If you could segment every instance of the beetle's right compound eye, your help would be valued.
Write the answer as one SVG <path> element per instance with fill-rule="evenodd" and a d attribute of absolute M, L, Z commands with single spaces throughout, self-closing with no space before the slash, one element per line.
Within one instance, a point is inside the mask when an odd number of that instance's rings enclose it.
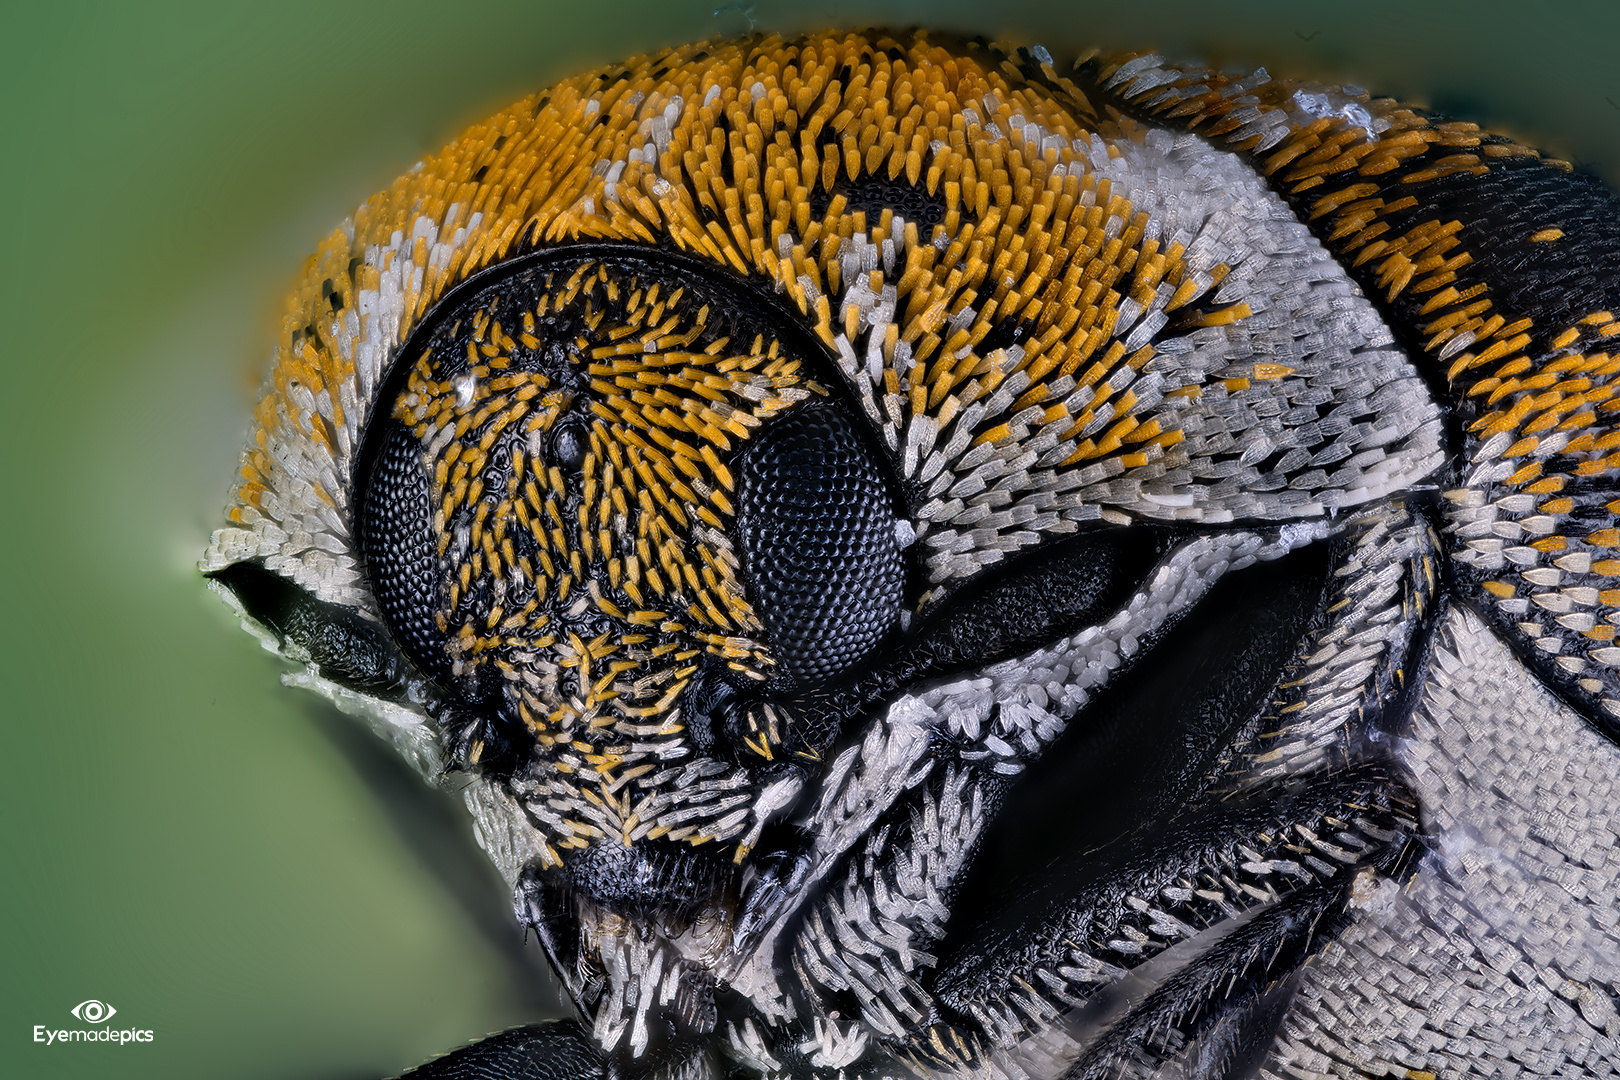
<path fill-rule="evenodd" d="M 432 526 L 433 513 L 429 481 L 419 444 L 403 428 L 391 425 L 377 456 L 360 525 L 360 540 L 374 592 L 385 620 L 404 652 L 424 673 L 442 681 L 452 673 L 436 617 L 444 609 L 444 583 Z"/>

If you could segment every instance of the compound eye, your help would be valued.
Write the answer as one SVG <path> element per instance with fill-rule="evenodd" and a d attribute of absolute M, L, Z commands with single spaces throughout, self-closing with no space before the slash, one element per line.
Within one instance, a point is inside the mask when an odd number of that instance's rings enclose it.
<path fill-rule="evenodd" d="M 377 602 L 400 647 L 423 673 L 444 682 L 452 669 L 443 648 L 444 636 L 436 624 L 436 615 L 444 609 L 443 581 L 432 525 L 431 481 L 423 465 L 420 445 L 401 427 L 391 425 L 377 456 L 360 525 L 360 542 Z"/>
<path fill-rule="evenodd" d="M 901 607 L 905 578 L 893 498 L 867 442 L 842 409 L 818 403 L 776 420 L 751 441 L 740 462 L 739 542 L 757 610 L 767 630 L 774 655 L 799 689 L 822 686 L 869 656 L 896 623 Z"/>

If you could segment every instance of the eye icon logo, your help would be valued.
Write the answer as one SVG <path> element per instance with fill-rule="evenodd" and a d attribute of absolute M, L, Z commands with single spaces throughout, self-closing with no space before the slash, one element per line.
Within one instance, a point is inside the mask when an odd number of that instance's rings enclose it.
<path fill-rule="evenodd" d="M 71 1009 L 70 1014 L 85 1024 L 95 1026 L 74 1028 L 52 1028 L 40 1023 L 33 1026 L 33 1042 L 49 1045 L 66 1045 L 72 1043 L 101 1043 L 112 1044 L 151 1043 L 155 1037 L 152 1029 L 123 1028 L 118 1029 L 103 1025 L 119 1012 L 113 1005 L 96 999 L 87 999 Z"/>
<path fill-rule="evenodd" d="M 77 1018 L 87 1023 L 100 1023 L 106 1021 L 116 1014 L 117 1010 L 111 1005 L 95 999 L 89 999 L 82 1002 L 71 1010 L 71 1014 Z"/>

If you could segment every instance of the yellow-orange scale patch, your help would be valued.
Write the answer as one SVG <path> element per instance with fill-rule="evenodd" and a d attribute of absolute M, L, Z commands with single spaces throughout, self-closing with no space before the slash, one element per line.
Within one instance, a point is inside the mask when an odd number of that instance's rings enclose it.
<path fill-rule="evenodd" d="M 330 294 L 347 306 L 374 283 L 375 269 L 349 270 L 357 252 L 404 272 L 398 294 L 400 322 L 384 339 L 398 341 L 449 286 L 522 250 L 580 241 L 657 242 L 750 277 L 785 296 L 829 349 L 872 328 L 876 306 L 892 304 L 878 344 L 889 392 L 908 397 L 910 415 L 928 417 L 941 429 L 1017 371 L 1030 379 L 1018 407 L 1059 404 L 1046 388 L 1062 376 L 1093 387 L 1124 365 L 1139 368 L 1152 354 L 1107 347 L 1123 300 L 1147 306 L 1158 293 L 1174 311 L 1217 284 L 1222 273 L 1189 275 L 1180 248 L 1149 236 L 1145 216 L 1082 163 L 1073 146 L 1098 131 L 1131 138 L 1130 123 L 1099 116 L 1082 93 L 1054 74 L 1036 86 L 1004 56 L 984 48 L 956 53 L 919 35 L 895 40 L 853 34 L 695 46 L 565 82 L 480 124 L 362 208 L 351 227 L 330 238 L 288 312 L 287 334 L 314 327 L 315 355 L 283 351 L 282 374 L 324 389 L 354 375 L 341 358 L 347 347 L 321 325 Z M 1081 437 L 1071 463 L 1172 444 L 1179 436 L 1126 418 L 1133 402 L 1100 392 L 1070 426 Z M 645 347 L 661 353 L 683 347 L 660 300 L 645 303 L 645 321 L 592 348 L 593 374 L 617 352 L 652 373 Z M 659 450 L 673 469 L 648 490 L 674 493 L 692 478 L 666 416 L 660 423 L 624 424 L 639 448 Z M 687 418 L 718 448 L 717 431 L 743 438 L 719 408 Z M 1017 325 L 1021 347 L 1011 353 L 987 338 Z M 251 506 L 260 492 L 252 463 L 242 497 Z M 988 419 L 976 438 L 994 442 L 1001 430 Z M 1092 433 L 1104 409 L 1115 419 Z"/>

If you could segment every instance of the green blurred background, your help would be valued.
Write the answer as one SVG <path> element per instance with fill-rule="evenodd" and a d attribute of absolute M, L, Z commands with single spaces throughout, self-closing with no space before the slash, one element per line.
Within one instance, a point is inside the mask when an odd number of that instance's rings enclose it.
<path fill-rule="evenodd" d="M 314 244 L 357 203 L 485 111 L 560 76 L 663 44 L 760 28 L 919 23 L 1066 46 L 1157 47 L 1180 55 L 1351 80 L 1510 130 L 1620 180 L 1620 5 L 1343 3 L 1321 13 L 1288 3 L 1074 2 L 732 4 L 715 11 L 715 2 L 337 3 L 164 3 L 9 5 L 0 17 L 0 204 L 10 207 L 0 243 L 5 338 L 0 443 L 4 754 L 0 923 L 5 929 L 0 1074 L 33 1077 L 379 1077 L 555 1006 L 534 954 L 520 949 L 508 901 L 447 800 L 423 799 L 335 715 L 277 684 L 278 663 L 238 630 L 196 577 L 195 562 L 229 489 L 278 295 Z M 88 997 L 117 1006 L 111 1025 L 153 1029 L 147 1046 L 34 1045 L 32 1025 L 79 1026 L 67 1011 Z"/>

